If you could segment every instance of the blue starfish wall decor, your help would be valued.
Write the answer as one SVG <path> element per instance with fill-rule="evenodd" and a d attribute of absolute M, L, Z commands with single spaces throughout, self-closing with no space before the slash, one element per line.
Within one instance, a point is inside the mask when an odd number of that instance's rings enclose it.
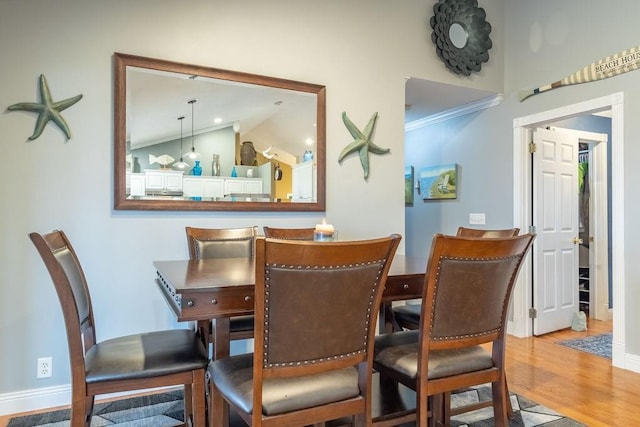
<path fill-rule="evenodd" d="M 19 103 L 9 106 L 7 110 L 14 111 L 20 110 L 25 111 L 38 112 L 38 117 L 33 134 L 27 139 L 34 140 L 41 135 L 47 123 L 52 119 L 65 134 L 68 141 L 71 137 L 71 133 L 68 125 L 60 113 L 62 111 L 78 102 L 82 98 L 82 94 L 55 103 L 52 99 L 46 79 L 44 75 L 40 75 L 39 83 L 41 103 Z"/>
<path fill-rule="evenodd" d="M 378 114 L 377 112 L 374 113 L 364 130 L 360 131 L 347 116 L 346 112 L 342 112 L 342 117 L 344 124 L 354 139 L 354 141 L 349 144 L 343 149 L 338 158 L 339 163 L 342 163 L 345 157 L 352 153 L 359 152 L 360 161 L 364 172 L 364 178 L 368 180 L 369 170 L 369 152 L 376 154 L 385 154 L 391 151 L 387 148 L 382 148 L 373 143 L 371 140 Z"/>

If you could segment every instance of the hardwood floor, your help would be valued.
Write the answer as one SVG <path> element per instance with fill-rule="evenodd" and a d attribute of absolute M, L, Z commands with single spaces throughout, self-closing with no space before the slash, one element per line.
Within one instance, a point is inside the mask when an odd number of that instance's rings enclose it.
<path fill-rule="evenodd" d="M 576 332 L 569 329 L 539 337 L 522 339 L 509 336 L 507 340 L 507 375 L 510 391 L 521 395 L 546 406 L 589 426 L 610 426 L 637 425 L 640 415 L 640 374 L 612 367 L 611 360 L 568 348 L 556 343 L 562 340 L 595 335 L 611 331 L 612 323 L 593 320 L 589 319 L 587 332 Z"/>
<path fill-rule="evenodd" d="M 640 418 L 640 374 L 611 367 L 611 360 L 592 355 L 557 344 L 558 341 L 610 332 L 612 327 L 612 322 L 595 321 L 590 319 L 588 323 L 588 330 L 584 332 L 576 332 L 569 329 L 533 338 L 517 338 L 509 336 L 507 340 L 507 375 L 510 391 L 521 395 L 557 411 L 591 427 L 637 425 Z M 5 427 L 11 416 L 0 416 L 0 427 Z"/>

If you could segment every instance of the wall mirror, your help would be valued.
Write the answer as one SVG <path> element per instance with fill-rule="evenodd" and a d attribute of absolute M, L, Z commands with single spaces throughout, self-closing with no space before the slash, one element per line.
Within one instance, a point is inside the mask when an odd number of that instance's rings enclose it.
<path fill-rule="evenodd" d="M 325 86 L 315 84 L 125 54 L 114 53 L 114 206 L 116 210 L 299 211 L 325 211 L 325 157 L 326 137 Z"/>

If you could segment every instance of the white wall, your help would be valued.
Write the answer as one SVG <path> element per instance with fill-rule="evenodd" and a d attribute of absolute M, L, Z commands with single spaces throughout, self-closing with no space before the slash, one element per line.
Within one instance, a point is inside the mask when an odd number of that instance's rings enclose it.
<path fill-rule="evenodd" d="M 404 167 L 404 80 L 410 76 L 501 92 L 503 83 L 502 0 L 481 2 L 493 25 L 491 59 L 478 74 L 466 79 L 452 75 L 436 57 L 428 25 L 434 0 L 403 0 L 401 4 L 387 0 L 311 1 L 282 0 L 229 2 L 206 0 L 171 1 L 165 0 L 110 1 L 88 0 L 0 0 L 0 107 L 38 100 L 37 81 L 39 74 L 46 75 L 55 101 L 83 93 L 83 100 L 63 112 L 73 134 L 67 144 L 58 128 L 50 123 L 36 141 L 27 141 L 36 123 L 34 114 L 8 111 L 0 116 L 0 142 L 4 154 L 0 171 L 1 191 L 0 316 L 0 402 L 10 395 L 69 383 L 66 342 L 61 315 L 51 281 L 27 236 L 30 231 L 46 232 L 56 228 L 64 229 L 72 240 L 84 266 L 94 300 L 98 338 L 177 326 L 153 282 L 152 260 L 187 258 L 184 226 L 230 227 L 252 225 L 308 226 L 317 223 L 325 214 L 240 213 L 126 212 L 113 210 L 113 92 L 112 53 L 122 52 L 317 83 L 327 86 L 327 219 L 338 227 L 341 238 L 364 238 L 404 231 L 403 171 Z M 351 139 L 340 118 L 343 111 L 361 128 L 375 111 L 380 113 L 374 139 L 378 145 L 391 148 L 391 155 L 371 157 L 371 174 L 366 183 L 357 156 L 337 164 L 337 155 Z M 36 357 L 54 356 L 52 379 L 35 380 Z"/>

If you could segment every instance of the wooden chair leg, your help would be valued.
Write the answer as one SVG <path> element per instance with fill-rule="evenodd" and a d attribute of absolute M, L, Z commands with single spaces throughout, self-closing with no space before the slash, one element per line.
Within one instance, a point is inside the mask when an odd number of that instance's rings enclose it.
<path fill-rule="evenodd" d="M 185 425 L 187 425 L 187 421 L 193 413 L 193 402 L 194 392 L 192 388 L 192 384 L 185 384 L 183 388 L 184 400 L 183 398 L 184 406 L 184 415 Z"/>
<path fill-rule="evenodd" d="M 206 427 L 205 408 L 205 380 L 204 372 L 195 375 L 192 387 L 186 387 L 191 389 L 191 402 L 193 426 L 196 427 Z"/>

